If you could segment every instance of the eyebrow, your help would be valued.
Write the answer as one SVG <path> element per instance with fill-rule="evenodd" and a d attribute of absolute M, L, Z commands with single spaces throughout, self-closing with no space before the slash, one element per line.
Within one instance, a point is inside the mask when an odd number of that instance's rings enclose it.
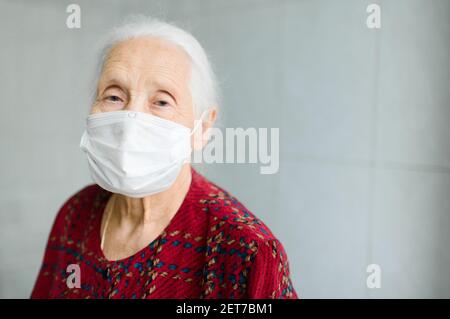
<path fill-rule="evenodd" d="M 146 84 L 148 88 L 149 87 L 153 84 L 156 88 L 156 92 L 160 92 L 164 93 L 168 95 L 174 100 L 177 105 L 178 101 L 176 97 L 178 95 L 178 91 L 177 86 L 171 83 L 173 81 L 169 81 L 164 79 L 153 79 L 150 83 L 152 84 Z"/>
<path fill-rule="evenodd" d="M 103 82 L 103 88 L 102 92 L 109 88 L 113 87 L 122 88 L 126 87 L 125 82 L 122 78 L 114 76 L 110 78 Z M 102 83 L 101 80 L 100 83 Z"/>
<path fill-rule="evenodd" d="M 159 90 L 156 92 L 160 92 L 164 93 L 168 95 L 174 100 L 177 105 L 178 103 L 178 102 L 174 95 L 169 92 L 170 91 L 164 90 Z"/>

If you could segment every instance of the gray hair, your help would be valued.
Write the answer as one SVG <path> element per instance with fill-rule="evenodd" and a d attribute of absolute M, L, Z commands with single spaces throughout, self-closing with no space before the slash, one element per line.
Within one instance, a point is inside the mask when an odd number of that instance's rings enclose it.
<path fill-rule="evenodd" d="M 147 36 L 160 38 L 179 46 L 187 54 L 191 61 L 192 65 L 191 70 L 190 89 L 194 105 L 194 109 L 198 116 L 207 109 L 218 104 L 218 92 L 216 78 L 205 51 L 195 37 L 186 31 L 172 24 L 153 18 L 139 15 L 129 17 L 124 24 L 114 28 L 108 37 L 102 50 L 97 72 L 97 82 L 100 75 L 106 59 L 112 48 L 119 43 L 128 39 Z"/>

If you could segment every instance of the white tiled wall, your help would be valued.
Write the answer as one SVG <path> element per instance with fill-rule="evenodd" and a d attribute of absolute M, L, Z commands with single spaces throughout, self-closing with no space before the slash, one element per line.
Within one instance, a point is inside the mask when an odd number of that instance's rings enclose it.
<path fill-rule="evenodd" d="M 69 31 L 65 26 L 65 3 L 60 1 L 0 1 L 0 84 L 2 96 L 0 123 L 1 140 L 0 177 L 0 297 L 28 297 L 40 263 L 47 235 L 56 212 L 67 197 L 90 181 L 85 159 L 77 147 L 88 107 L 98 42 L 106 32 L 128 14 L 139 13 L 164 17 L 192 31 L 209 53 L 217 71 L 222 90 L 222 114 L 218 127 L 280 127 L 281 161 L 279 174 L 262 176 L 257 165 L 218 165 L 199 168 L 213 180 L 234 194 L 268 225 L 284 244 L 289 256 L 294 284 L 302 297 L 374 297 L 450 297 L 450 254 L 448 250 L 450 218 L 450 95 L 450 23 L 450 4 L 447 0 L 345 1 L 318 0 L 148 1 L 74 1 L 82 7 L 82 29 Z M 365 25 L 367 4 L 382 3 L 382 30 L 369 30 Z M 366 265 L 378 263 L 382 270 L 382 288 L 374 290 L 366 287 Z"/>

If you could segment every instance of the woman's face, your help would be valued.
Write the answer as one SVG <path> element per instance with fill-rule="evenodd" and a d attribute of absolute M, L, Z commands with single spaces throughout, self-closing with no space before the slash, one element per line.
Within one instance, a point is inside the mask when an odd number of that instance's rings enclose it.
<path fill-rule="evenodd" d="M 182 49 L 166 41 L 156 38 L 143 37 L 124 41 L 115 46 L 111 51 L 106 60 L 99 80 L 96 101 L 92 107 L 91 114 L 102 112 L 106 112 L 122 110 L 129 110 L 148 113 L 173 121 L 191 128 L 195 117 L 192 99 L 189 87 L 191 67 L 190 59 Z"/>

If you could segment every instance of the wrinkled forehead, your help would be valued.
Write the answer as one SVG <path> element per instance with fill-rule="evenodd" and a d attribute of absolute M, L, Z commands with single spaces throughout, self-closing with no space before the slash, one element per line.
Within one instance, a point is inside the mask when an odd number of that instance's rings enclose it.
<path fill-rule="evenodd" d="M 142 80 L 151 80 L 155 77 L 164 77 L 176 82 L 187 84 L 190 78 L 191 70 L 191 60 L 184 50 L 176 45 L 165 40 L 153 37 L 141 37 L 118 42 L 109 52 L 104 62 L 100 77 L 100 82 L 107 80 L 112 77 L 121 77 L 127 80 L 131 80 L 137 77 Z"/>

